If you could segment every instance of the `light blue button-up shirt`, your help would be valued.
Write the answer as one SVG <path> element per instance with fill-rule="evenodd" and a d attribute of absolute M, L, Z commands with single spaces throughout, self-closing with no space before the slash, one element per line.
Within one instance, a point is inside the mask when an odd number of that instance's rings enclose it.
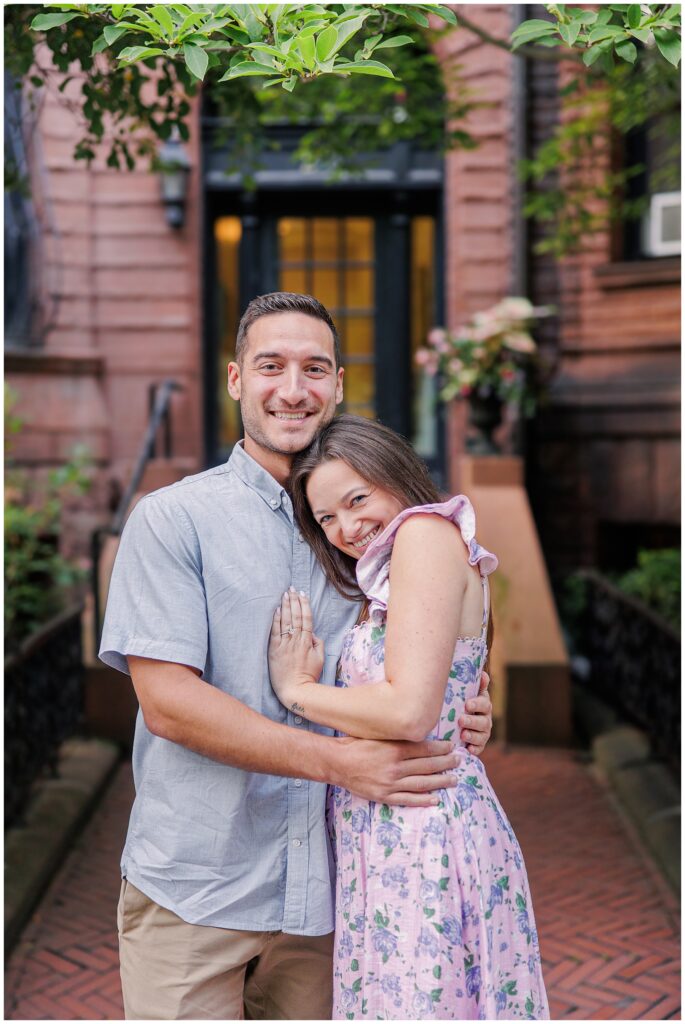
<path fill-rule="evenodd" d="M 315 631 L 326 643 L 323 683 L 332 684 L 344 633 L 357 620 L 358 606 L 341 598 L 327 580 L 294 521 L 291 500 L 279 483 L 237 445 L 227 463 L 146 496 L 134 507 L 124 530 L 111 581 L 100 653 L 103 662 L 127 673 L 127 654 L 190 665 L 200 669 L 204 680 L 272 720 L 297 728 L 329 733 L 284 709 L 269 682 L 267 648 L 273 613 L 290 584 L 310 596 Z M 236 929 L 319 935 L 333 930 L 332 863 L 324 819 L 325 785 L 304 780 L 252 773 L 220 763 L 150 733 L 139 710 L 132 753 L 136 796 L 121 864 L 122 874 L 153 900 L 190 923 Z"/>

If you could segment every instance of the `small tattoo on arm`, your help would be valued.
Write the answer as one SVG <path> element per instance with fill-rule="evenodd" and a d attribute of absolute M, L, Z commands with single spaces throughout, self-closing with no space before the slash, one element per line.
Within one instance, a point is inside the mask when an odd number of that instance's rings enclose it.
<path fill-rule="evenodd" d="M 297 703 L 292 703 L 289 709 L 294 713 L 298 713 L 304 715 L 305 711 L 303 706 Z"/>

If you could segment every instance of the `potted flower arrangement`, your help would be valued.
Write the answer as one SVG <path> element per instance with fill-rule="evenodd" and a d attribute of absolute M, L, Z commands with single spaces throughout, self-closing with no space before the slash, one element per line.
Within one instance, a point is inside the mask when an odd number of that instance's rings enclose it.
<path fill-rule="evenodd" d="M 501 421 L 503 405 L 513 406 L 524 416 L 533 416 L 540 391 L 536 372 L 539 362 L 536 344 L 530 333 L 531 326 L 539 318 L 550 314 L 550 307 L 534 307 L 527 298 L 508 297 L 489 309 L 475 314 L 470 322 L 453 333 L 437 326 L 430 331 L 426 346 L 419 348 L 414 358 L 426 374 L 439 377 L 441 398 L 446 402 L 459 397 L 469 402 L 469 423 L 475 430 L 476 438 L 468 445 L 471 451 L 487 454 L 497 452 L 491 434 Z"/>

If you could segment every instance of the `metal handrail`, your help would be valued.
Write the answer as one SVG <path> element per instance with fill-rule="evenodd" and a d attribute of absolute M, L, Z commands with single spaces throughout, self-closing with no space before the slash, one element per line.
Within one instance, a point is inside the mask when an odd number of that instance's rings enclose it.
<path fill-rule="evenodd" d="M 155 453 L 157 435 L 161 425 L 164 424 L 164 458 L 172 457 L 172 435 L 169 416 L 171 396 L 174 391 L 183 391 L 182 385 L 172 379 L 166 379 L 159 385 L 153 385 L 151 395 L 151 409 L 145 434 L 141 444 L 132 475 L 128 485 L 109 524 L 94 531 L 91 540 L 91 585 L 93 600 L 95 651 L 99 649 L 101 612 L 99 592 L 99 572 L 103 536 L 120 536 L 132 500 L 140 485 L 149 461 Z"/>

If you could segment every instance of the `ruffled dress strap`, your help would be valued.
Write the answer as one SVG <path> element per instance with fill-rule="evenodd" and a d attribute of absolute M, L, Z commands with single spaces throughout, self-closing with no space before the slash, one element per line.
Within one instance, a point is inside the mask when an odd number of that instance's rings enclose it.
<path fill-rule="evenodd" d="M 482 635 L 486 634 L 489 608 L 489 596 L 487 576 L 497 568 L 498 562 L 496 556 L 481 546 L 475 539 L 475 515 L 472 504 L 465 495 L 457 495 L 447 501 L 408 508 L 399 513 L 378 537 L 373 540 L 357 563 L 356 574 L 360 588 L 369 600 L 369 618 L 376 623 L 382 621 L 388 606 L 390 561 L 395 535 L 404 521 L 415 514 L 438 514 L 448 519 L 458 527 L 469 552 L 468 560 L 470 565 L 479 567 L 484 589 L 484 609 Z"/>

